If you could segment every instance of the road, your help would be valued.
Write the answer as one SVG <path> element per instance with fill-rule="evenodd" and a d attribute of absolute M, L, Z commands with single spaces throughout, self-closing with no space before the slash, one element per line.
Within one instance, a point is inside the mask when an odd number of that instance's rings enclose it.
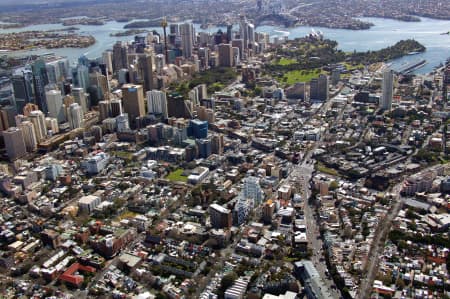
<path fill-rule="evenodd" d="M 403 204 L 403 200 L 400 194 L 401 189 L 403 181 L 394 186 L 391 193 L 395 194 L 393 201 L 393 205 L 385 217 L 381 220 L 376 232 L 375 236 L 370 249 L 367 263 L 364 271 L 365 275 L 362 279 L 359 290 L 358 298 L 363 299 L 369 299 L 372 292 L 373 287 L 373 283 L 377 273 L 379 264 L 379 257 L 382 253 L 384 249 L 384 244 L 390 230 L 392 222 L 398 214 Z"/>
<path fill-rule="evenodd" d="M 305 221 L 307 238 L 313 253 L 311 260 L 315 266 L 321 277 L 324 282 L 324 287 L 326 287 L 329 293 L 336 299 L 341 297 L 340 292 L 336 289 L 334 289 L 334 282 L 327 277 L 328 270 L 323 258 L 323 243 L 320 235 L 319 228 L 314 215 L 313 207 L 309 204 L 308 200 L 311 194 L 310 183 L 314 170 L 314 162 L 311 158 L 314 152 L 322 143 L 322 141 L 328 132 L 328 127 L 321 135 L 319 140 L 314 145 L 303 157 L 301 164 L 294 165 L 293 169 L 286 180 L 294 184 L 301 195 L 303 200 L 303 216 Z M 317 114 L 324 114 L 331 108 L 332 100 L 330 100 L 323 104 Z M 344 106 L 336 118 L 342 118 L 346 105 Z"/>
<path fill-rule="evenodd" d="M 393 204 L 384 219 L 380 222 L 370 249 L 367 263 L 365 267 L 365 275 L 362 279 L 357 297 L 361 299 L 369 299 L 372 292 L 374 280 L 378 271 L 379 261 L 379 256 L 383 253 L 384 245 L 390 231 L 392 222 L 398 214 L 403 204 L 404 200 L 400 194 L 405 177 L 391 189 L 391 193 L 394 194 Z M 425 172 L 441 166 L 442 165 L 438 165 L 436 166 L 430 166 L 420 171 Z"/>

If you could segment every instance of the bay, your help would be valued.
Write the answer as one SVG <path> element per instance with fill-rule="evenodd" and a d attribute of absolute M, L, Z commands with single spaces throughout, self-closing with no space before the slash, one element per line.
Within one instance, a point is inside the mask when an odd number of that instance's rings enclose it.
<path fill-rule="evenodd" d="M 279 36 L 287 36 L 291 39 L 305 36 L 313 30 L 324 32 L 325 38 L 336 40 L 339 44 L 339 48 L 346 52 L 376 50 L 392 45 L 403 39 L 414 39 L 420 42 L 427 48 L 426 52 L 415 55 L 409 55 L 392 62 L 392 69 L 407 63 L 424 59 L 428 62 L 424 67 L 416 71 L 416 73 L 427 73 L 450 57 L 450 35 L 440 35 L 450 30 L 450 21 L 421 18 L 421 22 L 404 22 L 395 20 L 379 18 L 361 18 L 361 20 L 375 24 L 371 29 L 358 31 L 341 29 L 335 29 L 306 26 L 300 26 L 293 28 L 288 28 L 266 25 L 257 27 L 257 32 L 266 32 L 273 38 Z M 76 25 L 80 28 L 79 33 L 93 35 L 96 39 L 96 43 L 88 48 L 39 49 L 28 51 L 2 52 L 0 54 L 15 55 L 21 55 L 40 54 L 52 52 L 58 55 L 67 57 L 71 63 L 75 63 L 79 57 L 83 54 L 92 59 L 100 57 L 102 52 L 111 48 L 116 41 L 127 41 L 132 40 L 133 36 L 117 37 L 111 37 L 110 33 L 121 31 L 126 23 L 122 23 L 114 21 L 110 21 L 101 26 L 85 25 Z M 42 24 L 20 28 L 2 29 L 0 33 L 34 30 L 48 30 L 65 28 L 60 24 Z M 218 29 L 227 30 L 222 27 L 213 27 L 203 30 L 197 23 L 194 28 L 198 31 L 216 32 Z M 159 27 L 149 27 L 143 29 L 155 30 L 161 34 L 163 30 Z M 239 29 L 235 25 L 234 30 Z"/>

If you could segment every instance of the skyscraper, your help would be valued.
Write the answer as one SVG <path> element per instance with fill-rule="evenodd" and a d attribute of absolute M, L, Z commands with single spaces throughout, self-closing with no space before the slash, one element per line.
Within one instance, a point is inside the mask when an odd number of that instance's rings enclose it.
<path fill-rule="evenodd" d="M 148 113 L 151 114 L 162 115 L 163 118 L 166 119 L 168 118 L 167 98 L 165 92 L 157 90 L 153 90 L 146 93 L 147 99 Z"/>
<path fill-rule="evenodd" d="M 245 17 L 246 16 L 241 16 L 240 25 L 240 37 L 243 41 L 243 50 L 248 53 L 247 49 L 253 49 L 255 44 L 255 36 L 254 25 L 248 21 Z"/>
<path fill-rule="evenodd" d="M 72 87 L 71 93 L 73 97 L 75 102 L 79 104 L 82 108 L 82 109 L 85 114 L 88 110 L 88 104 L 85 90 L 82 88 L 78 87 L 74 87 L 73 89 Z"/>
<path fill-rule="evenodd" d="M 161 54 L 159 54 L 155 56 L 155 60 L 156 72 L 158 75 L 161 75 L 166 62 L 165 56 Z"/>
<path fill-rule="evenodd" d="M 98 103 L 99 109 L 99 120 L 102 121 L 107 118 L 110 117 L 111 107 L 111 103 L 108 101 L 101 101 Z"/>
<path fill-rule="evenodd" d="M 129 130 L 130 130 L 128 115 L 125 113 L 116 117 L 116 121 L 117 129 L 118 132 L 125 132 Z"/>
<path fill-rule="evenodd" d="M 232 215 L 231 210 L 224 208 L 224 207 L 217 204 L 211 204 L 209 208 L 210 218 L 211 224 L 213 228 L 219 229 L 226 228 L 230 228 L 232 224 Z"/>
<path fill-rule="evenodd" d="M 102 60 L 103 64 L 105 64 L 107 69 L 109 73 L 112 73 L 113 71 L 113 53 L 109 50 L 102 53 Z"/>
<path fill-rule="evenodd" d="M 122 104 L 122 100 L 118 99 L 112 99 L 110 103 L 110 110 L 111 108 L 110 115 L 112 117 L 116 117 L 123 114 Z"/>
<path fill-rule="evenodd" d="M 37 60 L 32 64 L 33 82 L 35 94 L 35 102 L 44 113 L 48 112 L 45 99 L 45 86 L 49 83 L 46 69 L 44 60 Z"/>
<path fill-rule="evenodd" d="M 383 72 L 382 93 L 382 97 L 380 103 L 380 108 L 386 110 L 390 110 L 392 106 L 393 92 L 393 85 L 394 75 L 392 70 L 387 69 Z"/>
<path fill-rule="evenodd" d="M 189 128 L 189 135 L 193 136 L 196 139 L 202 139 L 207 137 L 208 133 L 208 122 L 199 120 L 200 119 L 194 119 L 190 121 Z"/>
<path fill-rule="evenodd" d="M 262 202 L 263 198 L 263 193 L 259 183 L 259 179 L 256 177 L 251 176 L 244 179 L 243 193 L 243 197 L 252 199 L 254 202 L 254 206 L 258 205 Z"/>
<path fill-rule="evenodd" d="M 194 42 L 194 28 L 192 23 L 185 23 L 180 25 L 180 31 L 182 43 L 183 55 L 186 58 L 190 58 L 192 55 L 193 48 Z"/>
<path fill-rule="evenodd" d="M 13 87 L 14 96 L 15 98 L 17 111 L 23 111 L 24 106 L 28 103 L 34 102 L 33 85 L 33 75 L 31 71 L 24 68 L 23 70 L 15 73 L 11 79 Z"/>
<path fill-rule="evenodd" d="M 143 89 L 142 85 L 126 84 L 122 86 L 123 104 L 124 112 L 128 114 L 132 123 L 135 123 L 136 118 L 145 116 L 145 105 Z"/>
<path fill-rule="evenodd" d="M 32 122 L 28 121 L 22 121 L 18 126 L 22 131 L 23 136 L 27 152 L 32 152 L 36 150 L 37 148 L 38 143 L 34 126 Z"/>
<path fill-rule="evenodd" d="M 318 80 L 318 96 L 319 100 L 323 101 L 327 101 L 329 96 L 329 86 L 328 79 L 327 75 L 324 74 L 320 74 Z"/>
<path fill-rule="evenodd" d="M 61 91 L 57 90 L 50 90 L 46 92 L 46 99 L 48 111 L 48 115 L 57 119 L 59 123 L 61 123 L 65 121 L 64 109 L 63 108 L 63 98 L 61 94 Z"/>
<path fill-rule="evenodd" d="M 72 76 L 73 74 L 73 81 L 75 86 L 78 87 L 82 88 L 86 92 L 89 86 L 90 86 L 89 71 L 89 67 L 85 65 L 81 64 L 79 64 L 73 71 Z"/>
<path fill-rule="evenodd" d="M 193 114 L 193 106 L 191 101 L 187 100 L 185 100 L 183 96 L 177 93 L 173 93 L 169 94 L 167 99 L 168 115 L 169 117 L 184 118 L 192 118 Z"/>
<path fill-rule="evenodd" d="M 232 67 L 233 65 L 233 56 L 232 45 L 230 44 L 219 44 L 218 46 L 219 66 L 224 67 Z"/>
<path fill-rule="evenodd" d="M 313 101 L 327 101 L 328 99 L 328 78 L 326 75 L 322 74 L 317 78 L 315 78 L 310 81 L 310 100 Z"/>
<path fill-rule="evenodd" d="M 46 138 L 47 136 L 47 131 L 46 127 L 45 116 L 43 112 L 39 110 L 35 110 L 30 112 L 28 117 L 33 124 L 35 129 L 36 136 L 38 141 L 39 142 Z"/>
<path fill-rule="evenodd" d="M 126 45 L 123 45 L 121 41 L 118 41 L 113 47 L 112 61 L 113 67 L 113 72 L 116 72 L 121 69 L 127 68 L 128 66 L 127 56 L 128 50 Z"/>
<path fill-rule="evenodd" d="M 223 134 L 219 133 L 212 136 L 212 141 L 211 139 L 212 145 L 212 153 L 222 155 L 224 150 L 224 138 Z"/>
<path fill-rule="evenodd" d="M 200 159 L 201 158 L 207 158 L 211 155 L 212 151 L 211 146 L 211 140 L 207 139 L 197 139 L 196 142 L 198 149 Z"/>
<path fill-rule="evenodd" d="M 82 108 L 78 103 L 74 103 L 70 105 L 69 110 L 68 116 L 69 124 L 71 129 L 81 128 L 83 125 L 83 113 Z"/>
<path fill-rule="evenodd" d="M 143 87 L 145 92 L 153 89 L 153 56 L 150 54 L 144 53 L 142 54 L 137 54 L 138 76 L 141 80 L 139 80 L 143 83 Z"/>
<path fill-rule="evenodd" d="M 9 159 L 12 161 L 22 157 L 26 155 L 26 153 L 27 153 L 23 135 L 22 130 L 16 127 L 12 127 L 7 130 L 3 132 L 3 135 L 6 149 Z"/>

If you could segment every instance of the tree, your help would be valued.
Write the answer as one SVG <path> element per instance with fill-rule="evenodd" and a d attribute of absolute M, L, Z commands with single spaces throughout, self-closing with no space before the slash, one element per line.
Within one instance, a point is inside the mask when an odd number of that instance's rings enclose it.
<path fill-rule="evenodd" d="M 238 277 L 236 273 L 235 272 L 231 272 L 225 275 L 224 275 L 221 281 L 221 285 L 220 289 L 224 292 L 225 291 L 230 287 L 232 286 L 235 280 L 237 280 Z"/>
<path fill-rule="evenodd" d="M 331 191 L 335 190 L 339 187 L 338 182 L 334 181 L 332 181 L 329 186 L 329 190 Z"/>
<path fill-rule="evenodd" d="M 398 287 L 401 291 L 402 290 L 404 289 L 406 285 L 404 281 L 402 280 L 404 279 L 398 278 L 396 282 L 397 289 Z"/>

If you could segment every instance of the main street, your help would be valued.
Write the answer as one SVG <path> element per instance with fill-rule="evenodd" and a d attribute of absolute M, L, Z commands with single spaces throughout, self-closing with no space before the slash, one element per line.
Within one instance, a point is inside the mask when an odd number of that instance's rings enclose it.
<path fill-rule="evenodd" d="M 321 145 L 324 138 L 328 131 L 328 127 L 324 132 L 321 133 L 320 138 L 308 151 L 303 158 L 301 164 L 295 165 L 292 171 L 286 180 L 287 181 L 295 185 L 303 200 L 303 215 L 306 225 L 306 231 L 307 237 L 312 253 L 311 260 L 322 279 L 327 293 L 331 294 L 332 298 L 341 298 L 340 292 L 336 288 L 333 281 L 329 277 L 329 273 L 324 259 L 323 250 L 323 243 L 320 237 L 319 227 L 314 214 L 315 214 L 313 207 L 309 203 L 309 199 L 311 195 L 310 184 L 314 170 L 314 162 L 311 158 L 313 154 Z M 317 114 L 325 114 L 332 107 L 332 99 L 322 105 Z M 336 118 L 341 118 L 347 105 L 344 106 Z"/>

